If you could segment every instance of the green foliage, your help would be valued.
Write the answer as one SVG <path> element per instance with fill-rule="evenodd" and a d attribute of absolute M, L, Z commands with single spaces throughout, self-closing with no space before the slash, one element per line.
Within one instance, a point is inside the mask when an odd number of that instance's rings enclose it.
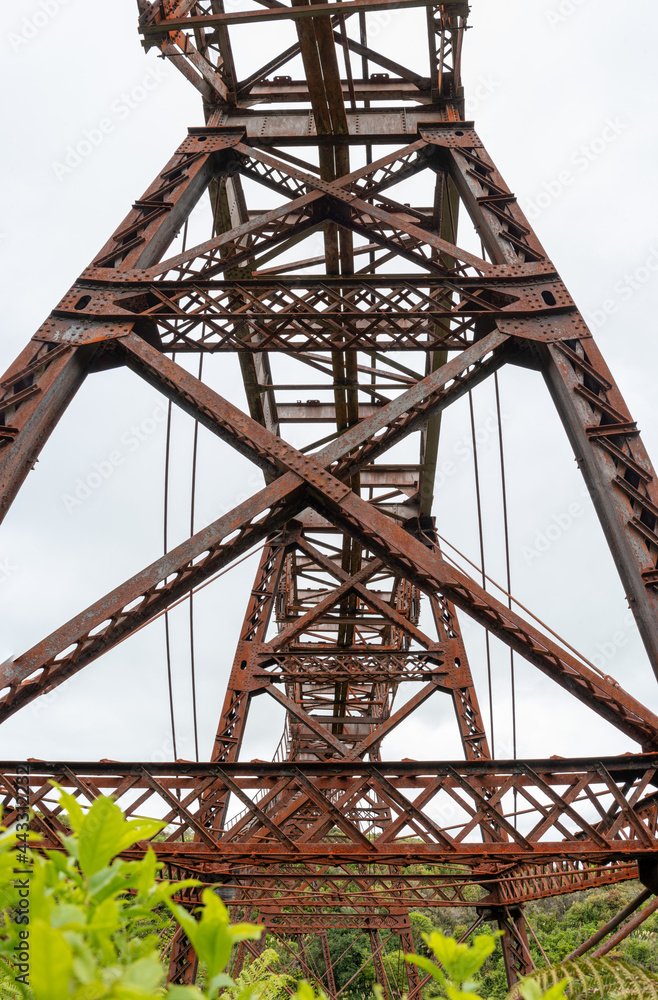
<path fill-rule="evenodd" d="M 220 987 L 231 987 L 235 985 L 233 981 L 224 971 L 229 962 L 234 944 L 247 939 L 258 939 L 264 927 L 246 923 L 230 925 L 228 911 L 222 902 L 212 890 L 207 889 L 202 892 L 202 904 L 199 921 L 183 907 L 168 898 L 166 900 L 167 905 L 184 931 L 192 945 L 200 962 L 205 966 L 207 979 L 206 996 L 215 997 Z M 180 991 L 175 998 L 186 996 L 193 997 L 202 996 L 201 992 L 184 994 Z"/>
<path fill-rule="evenodd" d="M 67 813 L 71 834 L 62 838 L 67 852 L 47 851 L 44 855 L 25 850 L 22 835 L 15 830 L 0 833 L 0 903 L 4 912 L 0 929 L 0 968 L 10 996 L 32 1000 L 151 1000 L 158 995 L 176 1000 L 214 1000 L 221 986 L 234 986 L 224 971 L 234 942 L 259 936 L 261 929 L 252 925 L 229 926 L 227 909 L 212 892 L 205 892 L 199 921 L 170 898 L 182 888 L 199 884 L 191 879 L 177 884 L 157 880 L 158 862 L 151 848 L 140 861 L 126 861 L 116 856 L 137 842 L 156 835 L 165 824 L 151 819 L 127 819 L 112 799 L 100 796 L 85 814 L 76 800 L 60 789 L 60 800 Z M 159 934 L 170 924 L 169 908 L 192 939 L 199 958 L 207 964 L 209 975 L 205 992 L 196 987 L 172 986 L 165 990 L 166 967 L 161 960 Z M 20 901 L 29 899 L 29 925 Z M 19 960 L 28 948 L 29 960 Z"/>
<path fill-rule="evenodd" d="M 539 969 L 509 994 L 509 1000 L 517 1000 L 522 997 L 526 1000 L 550 999 L 550 988 L 559 982 L 567 982 L 569 1000 L 640 1000 L 658 1000 L 658 975 L 619 959 L 600 958 L 592 959 L 582 958 L 551 967 Z"/>
<path fill-rule="evenodd" d="M 126 820 L 120 809 L 109 798 L 99 797 L 85 816 L 74 798 L 61 791 L 62 802 L 67 809 L 72 833 L 64 839 L 68 854 L 54 851 L 42 855 L 20 853 L 30 863 L 20 865 L 21 878 L 14 873 L 17 858 L 10 849 L 17 843 L 17 835 L 5 834 L 0 845 L 0 894 L 5 912 L 0 936 L 0 962 L 7 973 L 13 975 L 18 995 L 43 1000 L 85 1000 L 89 997 L 123 1000 L 147 1000 L 165 980 L 157 949 L 158 933 L 166 919 L 158 910 L 172 888 L 165 883 L 155 885 L 156 857 L 151 849 L 141 861 L 129 862 L 113 856 L 157 832 L 164 825 L 153 820 Z M 29 977 L 20 974 L 25 964 L 14 961 L 27 940 L 29 948 Z M 21 898 L 29 898 L 29 933 L 20 910 Z"/>
<path fill-rule="evenodd" d="M 273 971 L 279 957 L 271 948 L 252 960 L 234 982 L 226 972 L 236 943 L 259 938 L 264 928 L 248 923 L 230 925 L 228 911 L 215 893 L 205 888 L 200 906 L 192 914 L 173 898 L 181 889 L 200 884 L 191 880 L 174 884 L 158 880 L 159 863 L 151 848 L 140 861 L 126 861 L 117 856 L 138 842 L 155 837 L 165 824 L 149 819 L 127 819 L 111 798 L 99 797 L 85 814 L 76 799 L 59 789 L 68 835 L 62 838 L 65 850 L 39 853 L 28 850 L 27 822 L 19 823 L 16 830 L 0 832 L 0 1000 L 229 1000 L 283 1000 L 295 984 L 290 976 Z M 490 1000 L 507 995 L 500 981 L 500 949 L 495 949 L 496 935 L 479 935 L 470 946 L 436 929 L 434 912 L 410 914 L 416 954 L 403 956 L 393 935 L 380 956 L 390 985 L 399 996 L 408 988 L 408 962 L 430 975 L 433 983 L 424 994 L 451 1000 Z M 570 1000 L 633 1000 L 658 1000 L 658 974 L 617 957 L 613 960 L 580 960 L 538 970 L 509 994 L 510 1000 L 563 1000 L 567 985 Z M 550 904 L 533 914 L 547 952 L 569 953 L 576 937 L 587 937 L 626 902 L 626 890 L 616 886 L 606 892 L 590 892 L 565 909 L 562 921 Z M 368 946 L 355 931 L 330 930 L 330 951 L 339 957 L 333 972 L 346 1000 L 371 1000 L 379 996 Z M 185 931 L 205 972 L 203 986 L 165 985 L 166 968 L 160 951 L 177 924 Z M 655 959 L 656 921 L 650 917 L 640 934 L 626 944 L 626 954 L 648 952 Z M 298 983 L 294 1000 L 321 1000 L 324 994 L 307 983 Z M 26 884 L 29 888 L 29 925 L 25 909 Z M 452 918 L 444 910 L 439 919 L 447 924 Z M 25 960 L 26 939 L 29 945 L 29 964 Z"/>
<path fill-rule="evenodd" d="M 436 964 L 426 957 L 412 954 L 406 956 L 407 962 L 417 965 L 423 972 L 427 973 L 438 983 L 439 995 L 451 1000 L 482 1000 L 481 996 L 473 991 L 479 986 L 473 977 L 479 972 L 487 958 L 494 950 L 496 942 L 496 935 L 478 935 L 472 945 L 461 943 L 438 932 L 429 933 L 422 936 L 440 965 Z"/>
<path fill-rule="evenodd" d="M 251 992 L 254 996 L 254 1000 L 277 1000 L 287 996 L 286 986 L 292 984 L 292 977 L 286 974 L 280 974 L 273 971 L 272 967 L 279 963 L 279 956 L 273 948 L 267 948 L 258 958 L 254 958 L 249 965 L 245 965 L 235 981 L 235 985 L 222 990 L 222 1000 L 238 1000 Z"/>

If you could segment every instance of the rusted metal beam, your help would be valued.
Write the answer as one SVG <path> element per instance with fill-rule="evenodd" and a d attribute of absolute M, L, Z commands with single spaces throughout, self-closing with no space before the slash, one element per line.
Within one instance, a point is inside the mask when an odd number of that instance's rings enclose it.
<path fill-rule="evenodd" d="M 167 17 L 156 23 L 142 25 L 140 32 L 146 40 L 157 40 L 165 32 L 197 27 L 213 27 L 224 25 L 257 23 L 263 21 L 271 21 L 308 18 L 336 14 L 336 7 L 334 3 L 314 3 L 311 9 L 307 6 L 278 6 L 267 10 L 234 11 L 208 15 L 191 15 L 184 17 Z M 398 9 L 430 6 L 433 0 L 342 0 L 340 11 L 343 16 L 358 12 L 374 12 L 389 9 Z M 440 6 L 457 10 L 465 13 L 468 8 L 464 0 L 444 0 Z"/>

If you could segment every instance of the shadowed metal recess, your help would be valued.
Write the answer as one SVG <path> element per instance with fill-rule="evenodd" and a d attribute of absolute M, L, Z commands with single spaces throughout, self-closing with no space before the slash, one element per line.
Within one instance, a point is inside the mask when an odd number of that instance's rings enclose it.
<path fill-rule="evenodd" d="M 262 549 L 209 762 L 190 764 L 6 762 L 0 766 L 4 816 L 11 821 L 19 773 L 29 772 L 35 828 L 49 846 L 65 831 L 49 780 L 54 778 L 85 803 L 101 793 L 113 793 L 127 813 L 162 815 L 169 823 L 166 839 L 153 845 L 171 877 L 192 874 L 216 888 L 236 917 L 261 920 L 277 939 L 284 962 L 321 984 L 332 1000 L 344 994 L 330 942 L 332 929 L 355 929 L 386 996 L 390 994 L 390 935 L 404 952 L 413 950 L 409 912 L 419 907 L 476 906 L 481 920 L 498 922 L 510 984 L 532 968 L 523 909 L 525 901 L 638 876 L 656 892 L 658 735 L 657 716 L 528 617 L 518 613 L 444 558 L 431 510 L 442 411 L 508 363 L 541 371 L 585 478 L 651 662 L 658 672 L 656 478 L 632 416 L 566 288 L 464 112 L 460 62 L 468 4 L 421 0 L 245 1 L 246 10 L 225 9 L 222 0 L 139 0 L 139 29 L 146 49 L 158 48 L 202 95 L 207 125 L 193 129 L 0 382 L 0 505 L 4 514 L 68 403 L 89 372 L 125 365 L 263 471 L 263 488 L 104 597 L 0 671 L 0 719 L 66 680 L 258 545 Z M 643 752 L 616 758 L 492 761 L 458 616 L 465 614 L 628 736 Z M 385 761 L 383 738 L 429 699 L 452 699 L 463 750 L 461 761 Z M 248 407 L 245 413 L 175 362 L 174 354 L 238 353 Z M 260 695 L 285 708 L 285 729 L 273 762 L 240 761 L 250 702 Z M 421 27 L 413 68 L 377 51 L 377 39 L 391 11 Z M 244 77 L 238 70 L 249 34 L 276 26 L 288 46 Z M 172 944 L 171 980 L 193 981 L 195 956 L 180 933 Z M 180 241 L 194 210 L 204 206 L 209 221 L 204 240 Z M 423 978 L 414 966 L 408 971 L 409 1000 L 422 996 Z M 458 244 L 458 222 L 478 234 L 469 251 Z M 434 620 L 430 635 L 419 626 L 421 599 Z M 260 946 L 245 942 L 236 958 L 238 968 Z M 299 448 L 285 439 L 288 424 L 308 444 Z M 413 695 L 395 701 L 400 684 Z"/>

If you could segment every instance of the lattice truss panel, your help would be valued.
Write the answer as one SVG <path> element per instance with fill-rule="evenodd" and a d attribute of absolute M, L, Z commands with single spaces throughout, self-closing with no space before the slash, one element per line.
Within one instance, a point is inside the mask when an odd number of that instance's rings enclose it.
<path fill-rule="evenodd" d="M 263 548 L 233 664 L 210 763 L 168 765 L 37 763 L 29 765 L 36 828 L 51 846 L 64 830 L 49 778 L 86 800 L 112 792 L 127 812 L 162 815 L 170 826 L 156 850 L 172 875 L 193 873 L 220 892 L 237 914 L 258 915 L 306 974 L 318 976 L 304 956 L 307 936 L 322 943 L 321 981 L 331 997 L 339 996 L 326 936 L 330 928 L 358 928 L 369 935 L 376 976 L 386 988 L 382 951 L 391 932 L 411 949 L 409 912 L 412 908 L 464 905 L 501 924 L 510 982 L 531 964 L 521 905 L 531 899 L 641 875 L 655 886 L 658 719 L 618 684 L 447 560 L 441 550 L 431 509 L 441 413 L 508 363 L 541 370 L 579 462 L 653 667 L 658 671 L 656 478 L 635 423 L 571 297 L 470 122 L 464 121 L 459 59 L 467 9 L 463 2 L 252 3 L 246 11 L 225 10 L 220 0 L 140 3 L 140 28 L 146 47 L 157 46 L 203 94 L 207 125 L 190 133 L 2 379 L 0 408 L 0 504 L 5 513 L 66 406 L 90 372 L 124 365 L 263 471 L 263 487 L 0 669 L 0 716 L 3 720 L 74 675 L 257 545 Z M 491 756 L 457 612 L 466 615 L 639 745 L 644 753 L 616 758 L 496 761 Z M 453 702 L 465 762 L 385 762 L 383 739 L 431 697 Z M 427 25 L 426 69 L 408 69 L 376 51 L 367 39 L 372 17 L 403 7 L 422 7 Z M 252 698 L 265 694 L 285 710 L 285 729 L 272 764 L 239 761 Z M 265 65 L 240 79 L 233 57 L 230 31 L 251 23 L 285 24 L 291 43 Z M 180 354 L 238 353 L 248 406 L 246 413 L 176 362 Z M 193 978 L 195 964 L 184 939 L 175 939 L 171 979 Z M 16 764 L 0 766 L 4 814 L 11 819 L 16 787 Z M 209 230 L 187 244 L 188 223 L 205 203 Z M 404 201 L 416 188 L 433 192 L 428 205 Z M 420 625 L 421 598 L 434 621 L 429 635 Z M 306 437 L 302 448 L 287 441 L 289 424 Z M 423 983 L 410 972 L 411 997 L 420 995 Z M 400 685 L 412 685 L 413 695 L 396 699 Z"/>

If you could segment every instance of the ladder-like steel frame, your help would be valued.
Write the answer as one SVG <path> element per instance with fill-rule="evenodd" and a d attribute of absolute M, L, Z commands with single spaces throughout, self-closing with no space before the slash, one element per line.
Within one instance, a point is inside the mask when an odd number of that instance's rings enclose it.
<path fill-rule="evenodd" d="M 527 900 L 639 876 L 656 892 L 658 719 L 636 699 L 443 559 L 431 506 L 442 411 L 508 363 L 541 371 L 589 489 L 654 671 L 658 674 L 658 496 L 655 473 L 621 394 L 563 283 L 464 112 L 460 59 L 468 9 L 463 0 L 347 0 L 341 3 L 260 1 L 248 12 L 225 11 L 221 0 L 139 0 L 144 47 L 158 47 L 202 94 L 207 125 L 193 130 L 4 376 L 0 406 L 0 510 L 7 510 L 70 399 L 92 371 L 123 364 L 263 470 L 264 488 L 111 592 L 14 661 L 1 666 L 0 720 L 60 684 L 255 546 L 264 545 L 228 683 L 211 760 L 207 764 L 5 763 L 0 768 L 6 817 L 11 818 L 19 776 L 28 772 L 37 829 L 49 845 L 65 830 L 48 794 L 53 776 L 83 800 L 110 791 L 129 813 L 149 805 L 170 822 L 170 836 L 154 846 L 171 874 L 193 873 L 215 888 L 236 912 L 258 915 L 307 975 L 315 974 L 307 937 L 315 937 L 325 991 L 339 997 L 328 932 L 347 927 L 366 933 L 376 977 L 387 990 L 386 941 L 393 932 L 404 951 L 414 949 L 408 912 L 415 907 L 477 905 L 480 918 L 498 921 L 510 983 L 532 967 L 522 908 Z M 640 745 L 642 752 L 622 758 L 492 761 L 457 613 L 466 614 Z M 448 695 L 454 704 L 465 762 L 382 761 L 383 738 L 428 699 Z M 410 7 L 426 14 L 428 69 L 424 76 L 378 52 L 367 36 L 371 17 Z M 239 79 L 232 53 L 231 28 L 253 22 L 291 24 L 293 43 L 246 79 Z M 174 362 L 179 353 L 238 352 L 248 407 L 244 412 Z M 263 694 L 286 709 L 285 731 L 273 763 L 240 761 L 251 699 Z M 212 228 L 205 242 L 166 254 L 204 193 L 209 192 Z M 399 204 L 393 186 L 427 172 L 434 179 L 432 205 Z M 173 943 L 171 979 L 188 980 L 194 976 L 194 956 L 180 934 Z M 482 242 L 482 256 L 459 247 L 456 226 L 469 216 Z M 391 449 L 418 431 L 420 448 L 413 462 L 386 459 Z M 244 180 L 275 198 L 272 209 L 248 205 Z M 284 424 L 301 425 L 312 444 L 300 450 L 284 440 Z M 430 636 L 418 624 L 421 594 L 429 601 L 435 626 Z M 412 681 L 418 692 L 398 708 L 394 703 L 398 686 Z M 422 979 L 409 967 L 410 997 L 421 996 Z M 276 72 L 289 64 L 304 67 L 300 80 Z M 292 401 L 291 392 L 324 396 Z"/>

